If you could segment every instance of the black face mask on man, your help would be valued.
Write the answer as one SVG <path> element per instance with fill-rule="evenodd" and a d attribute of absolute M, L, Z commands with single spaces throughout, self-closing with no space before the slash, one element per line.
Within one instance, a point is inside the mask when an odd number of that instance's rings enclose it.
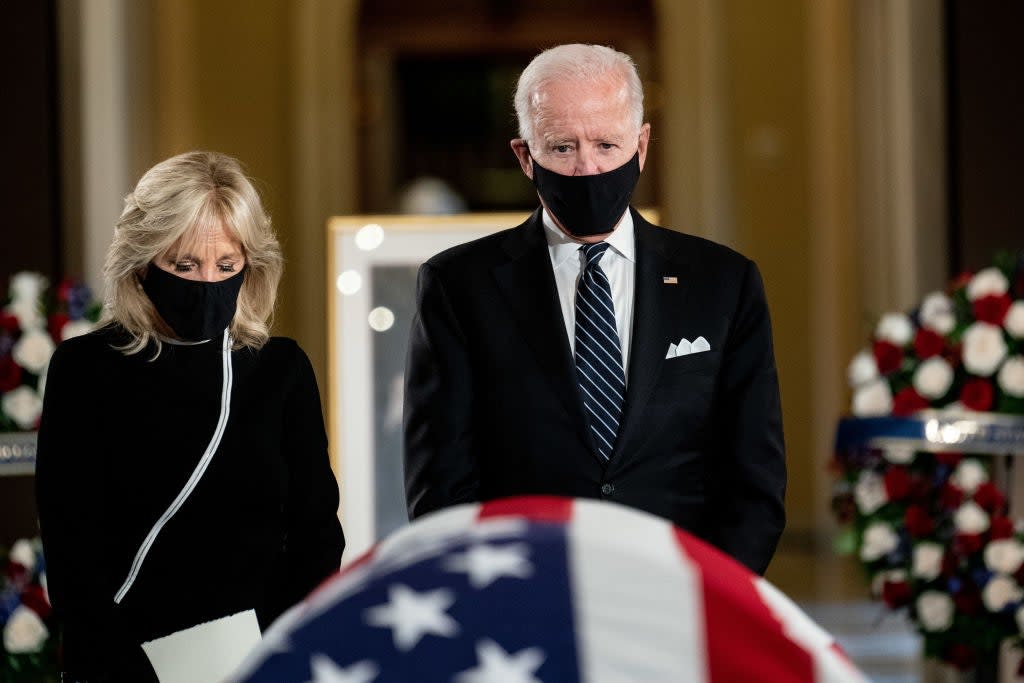
<path fill-rule="evenodd" d="M 633 192 L 640 176 L 639 151 L 632 158 L 620 167 L 601 174 L 567 176 L 545 169 L 532 159 L 533 182 L 548 209 L 571 235 L 581 237 L 605 234 L 612 231 L 627 209 Z"/>
<path fill-rule="evenodd" d="M 177 276 L 151 264 L 141 285 L 159 314 L 181 340 L 198 341 L 218 337 L 230 323 L 236 310 L 237 300 L 244 278 L 244 268 L 237 274 L 219 282 L 194 281 Z"/>

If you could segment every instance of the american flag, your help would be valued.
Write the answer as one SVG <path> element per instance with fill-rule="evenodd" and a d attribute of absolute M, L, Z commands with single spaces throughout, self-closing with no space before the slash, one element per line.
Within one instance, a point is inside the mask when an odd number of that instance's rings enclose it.
<path fill-rule="evenodd" d="M 762 681 L 772 683 L 849 683 L 865 681 L 828 635 L 779 590 L 707 544 L 651 515 L 605 502 L 531 497 L 455 507 L 429 516 L 389 536 L 276 621 L 234 680 L 252 683 L 374 683 L 435 681 L 449 683 L 661 683 L 714 683 Z"/>

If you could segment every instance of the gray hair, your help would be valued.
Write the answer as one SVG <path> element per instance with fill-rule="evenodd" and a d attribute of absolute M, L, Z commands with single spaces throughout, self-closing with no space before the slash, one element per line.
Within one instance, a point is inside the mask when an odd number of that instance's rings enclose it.
<path fill-rule="evenodd" d="M 543 101 L 543 89 L 549 82 L 563 80 L 588 83 L 598 82 L 612 76 L 619 76 L 626 82 L 622 97 L 627 100 L 637 129 L 643 125 L 643 87 L 634 62 L 631 57 L 610 47 L 577 43 L 560 45 L 546 50 L 537 55 L 523 71 L 518 80 L 514 102 L 520 137 L 530 145 L 533 141 L 535 116 Z"/>
<path fill-rule="evenodd" d="M 283 257 L 269 218 L 262 206 L 259 195 L 235 158 L 216 152 L 192 151 L 167 159 L 147 171 L 127 197 L 107 255 L 104 271 L 106 294 L 103 322 L 119 324 L 132 339 L 122 350 L 128 354 L 137 353 L 153 342 L 159 355 L 161 346 L 159 334 L 167 328 L 139 284 L 153 261 L 179 243 L 187 243 L 209 229 L 221 226 L 242 244 L 246 261 L 244 280 L 229 331 L 238 347 L 261 348 L 267 341 L 279 283 L 283 269 Z"/>

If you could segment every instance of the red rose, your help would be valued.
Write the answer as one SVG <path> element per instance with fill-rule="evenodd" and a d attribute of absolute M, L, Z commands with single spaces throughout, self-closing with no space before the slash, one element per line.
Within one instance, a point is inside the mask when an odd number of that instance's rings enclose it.
<path fill-rule="evenodd" d="M 62 330 L 64 326 L 70 319 L 67 314 L 58 312 L 50 315 L 48 322 L 48 329 L 51 336 L 56 343 L 60 343 L 62 340 Z"/>
<path fill-rule="evenodd" d="M 960 560 L 955 554 L 948 552 L 944 554 L 941 565 L 941 574 L 948 578 L 957 574 L 960 567 Z M 1024 570 L 1024 566 L 1022 566 L 1022 570 Z"/>
<path fill-rule="evenodd" d="M 22 375 L 22 369 L 13 359 L 9 354 L 0 358 L 0 393 L 11 391 L 20 384 Z"/>
<path fill-rule="evenodd" d="M 975 502 L 990 514 L 996 511 L 1001 511 L 1005 509 L 1006 501 L 1005 495 L 991 482 L 987 482 L 979 485 L 974 494 L 974 498 Z"/>
<path fill-rule="evenodd" d="M 959 464 L 963 457 L 962 453 L 954 452 L 950 452 L 946 453 L 942 452 L 937 452 L 935 455 L 935 459 L 940 463 L 951 467 L 955 467 Z"/>
<path fill-rule="evenodd" d="M 911 596 L 911 590 L 909 584 L 905 581 L 885 581 L 883 585 L 882 596 L 883 600 L 890 608 L 895 609 L 903 606 L 909 604 Z"/>
<path fill-rule="evenodd" d="M 898 392 L 893 398 L 893 406 L 892 413 L 896 416 L 907 416 L 929 407 L 929 402 L 924 398 L 912 387 L 906 387 Z"/>
<path fill-rule="evenodd" d="M 993 406 L 994 392 L 991 382 L 987 380 L 978 378 L 967 380 L 963 387 L 960 396 L 960 400 L 966 408 L 976 411 L 987 411 Z"/>
<path fill-rule="evenodd" d="M 52 609 L 45 595 L 43 588 L 36 583 L 27 587 L 21 596 L 21 600 L 24 605 L 35 612 L 40 618 L 44 620 L 48 618 Z"/>
<path fill-rule="evenodd" d="M 954 536 L 953 545 L 954 552 L 961 556 L 967 556 L 979 552 L 982 548 L 984 544 L 981 534 L 961 534 L 959 533 Z"/>
<path fill-rule="evenodd" d="M 956 277 L 952 282 L 950 286 L 950 292 L 954 292 L 964 287 L 966 287 L 973 278 L 974 274 L 970 271 L 964 271 L 959 274 Z"/>
<path fill-rule="evenodd" d="M 907 497 L 910 492 L 910 478 L 906 468 L 898 466 L 893 466 L 885 473 L 884 480 L 884 484 L 888 499 L 892 501 L 900 500 Z"/>
<path fill-rule="evenodd" d="M 956 643 L 949 647 L 945 655 L 945 659 L 959 670 L 966 671 L 974 668 L 976 661 L 976 654 L 974 649 L 966 644 Z"/>
<path fill-rule="evenodd" d="M 0 311 L 0 330 L 3 330 L 11 334 L 17 333 L 20 329 L 18 318 L 4 311 Z"/>
<path fill-rule="evenodd" d="M 975 585 L 969 581 L 965 581 L 962 589 L 953 595 L 953 600 L 957 610 L 965 614 L 971 615 L 976 613 L 980 610 L 982 605 L 980 593 Z"/>
<path fill-rule="evenodd" d="M 16 585 L 26 582 L 29 577 L 27 568 L 24 565 L 9 559 L 5 568 L 5 572 L 9 582 Z"/>
<path fill-rule="evenodd" d="M 1014 282 L 1013 286 L 1014 298 L 1019 299 L 1024 297 L 1024 271 L 1023 273 L 1018 274 Z"/>
<path fill-rule="evenodd" d="M 905 515 L 905 525 L 911 536 L 920 538 L 931 534 L 934 530 L 934 522 L 931 517 L 924 508 L 919 505 L 912 505 L 907 508 Z"/>
<path fill-rule="evenodd" d="M 1014 524 L 1010 519 L 1004 516 L 993 516 L 990 522 L 990 528 L 989 535 L 992 540 L 1011 538 L 1014 534 Z"/>
<path fill-rule="evenodd" d="M 941 506 L 946 509 L 956 509 L 962 504 L 964 496 L 963 491 L 954 485 L 947 482 L 943 487 L 939 495 L 939 501 Z"/>
<path fill-rule="evenodd" d="M 979 321 L 998 326 L 1002 325 L 1008 310 L 1012 304 L 1012 300 L 1008 294 L 1000 295 L 987 295 L 978 299 L 973 302 L 972 309 L 975 318 Z"/>
<path fill-rule="evenodd" d="M 917 332 L 913 344 L 915 353 L 919 359 L 923 360 L 941 354 L 945 347 L 945 341 L 943 337 L 934 331 L 924 328 L 920 328 Z"/>
<path fill-rule="evenodd" d="M 873 352 L 880 375 L 887 375 L 892 373 L 899 369 L 902 363 L 903 355 L 902 349 L 888 341 L 879 340 L 873 343 Z"/>
<path fill-rule="evenodd" d="M 74 287 L 74 282 L 66 277 L 60 283 L 57 288 L 57 296 L 59 301 L 66 304 L 70 298 L 70 294 Z"/>

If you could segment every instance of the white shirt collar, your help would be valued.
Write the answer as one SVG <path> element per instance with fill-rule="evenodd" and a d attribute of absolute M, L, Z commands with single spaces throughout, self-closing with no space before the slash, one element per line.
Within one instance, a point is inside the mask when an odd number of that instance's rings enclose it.
<path fill-rule="evenodd" d="M 578 258 L 579 247 L 583 244 L 565 234 L 554 222 L 546 208 L 542 208 L 542 218 L 547 241 L 552 258 L 553 265 L 557 269 L 568 259 L 574 257 Z M 634 221 L 628 208 L 611 233 L 605 240 L 616 252 L 630 261 L 635 263 Z"/>

